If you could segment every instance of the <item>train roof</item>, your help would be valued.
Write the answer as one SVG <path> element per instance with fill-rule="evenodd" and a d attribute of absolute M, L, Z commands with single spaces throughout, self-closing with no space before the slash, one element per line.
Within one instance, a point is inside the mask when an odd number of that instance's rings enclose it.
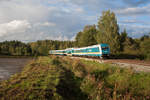
<path fill-rule="evenodd" d="M 67 48 L 64 50 L 71 50 L 75 48 L 73 48 Z"/>
<path fill-rule="evenodd" d="M 76 50 L 78 50 L 88 48 L 94 47 L 98 47 L 100 45 L 94 45 L 85 47 L 77 48 L 73 48 Z"/>
<path fill-rule="evenodd" d="M 64 50 L 49 50 L 52 51 L 66 51 Z"/>
<path fill-rule="evenodd" d="M 73 49 L 78 50 L 88 48 L 98 47 L 100 45 L 105 46 L 109 44 L 96 44 L 98 45 L 87 46 L 87 47 L 75 48 Z"/>
<path fill-rule="evenodd" d="M 50 50 L 53 51 L 60 51 L 73 50 L 78 50 L 82 49 L 89 48 L 97 47 L 101 45 L 104 46 L 108 46 L 108 44 L 102 43 L 100 44 L 94 45 L 85 47 L 77 48 L 67 48 L 63 50 Z"/>

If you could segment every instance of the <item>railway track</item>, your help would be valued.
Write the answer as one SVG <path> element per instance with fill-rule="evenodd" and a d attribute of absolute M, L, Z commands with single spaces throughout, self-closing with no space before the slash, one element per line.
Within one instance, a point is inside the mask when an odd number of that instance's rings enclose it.
<path fill-rule="evenodd" d="M 102 59 L 90 58 L 76 57 L 70 57 L 73 59 L 82 59 L 87 60 L 96 61 L 100 63 L 106 63 L 114 65 L 119 65 L 120 67 L 127 68 L 131 68 L 137 72 L 141 71 L 146 72 L 150 72 L 150 61 L 143 61 L 139 60 L 125 59 Z"/>

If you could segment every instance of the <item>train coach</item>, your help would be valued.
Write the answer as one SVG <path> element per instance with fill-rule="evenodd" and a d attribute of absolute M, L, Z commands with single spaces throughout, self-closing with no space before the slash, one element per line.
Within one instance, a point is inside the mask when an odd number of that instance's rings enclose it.
<path fill-rule="evenodd" d="M 108 44 L 97 44 L 99 45 L 87 46 L 89 47 L 75 48 L 70 48 L 63 50 L 52 50 L 51 49 L 50 54 L 59 55 L 75 56 L 82 56 L 97 57 L 101 57 L 99 58 L 105 57 L 109 57 L 110 53 L 110 49 Z"/>
<path fill-rule="evenodd" d="M 77 48 L 72 51 L 72 55 L 75 56 L 85 56 L 100 57 L 108 57 L 110 53 L 109 45 L 107 44 L 97 44 L 99 45 L 95 45 L 81 48 Z"/>
<path fill-rule="evenodd" d="M 66 50 L 51 50 L 50 49 L 49 54 L 58 55 L 66 55 L 65 51 L 66 53 Z"/>

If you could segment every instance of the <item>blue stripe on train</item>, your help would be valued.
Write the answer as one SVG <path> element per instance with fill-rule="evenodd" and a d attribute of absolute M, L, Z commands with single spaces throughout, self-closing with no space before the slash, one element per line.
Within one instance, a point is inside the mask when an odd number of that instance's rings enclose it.
<path fill-rule="evenodd" d="M 66 55 L 64 54 L 54 54 L 57 55 Z"/>
<path fill-rule="evenodd" d="M 72 55 L 79 56 L 101 56 L 101 54 L 74 54 Z"/>

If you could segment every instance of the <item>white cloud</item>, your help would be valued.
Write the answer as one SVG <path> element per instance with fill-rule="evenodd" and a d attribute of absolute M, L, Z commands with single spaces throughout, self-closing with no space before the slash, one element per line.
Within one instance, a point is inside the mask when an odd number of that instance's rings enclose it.
<path fill-rule="evenodd" d="M 9 0 L 11 1 L 1 2 L 0 5 L 0 24 L 12 22 L 10 21 L 15 20 L 28 20 L 30 23 L 32 28 L 28 29 L 25 31 L 19 34 L 15 32 L 14 31 L 13 35 L 6 35 L 7 34 L 10 32 L 12 34 L 12 32 L 8 31 L 3 33 L 0 38 L 1 41 L 6 40 L 13 40 L 19 39 L 27 41 L 28 39 L 29 41 L 31 40 L 33 41 L 39 39 L 46 39 L 47 37 L 51 37 L 51 39 L 58 39 L 54 37 L 58 37 L 60 40 L 70 38 L 75 35 L 78 31 L 79 30 L 81 30 L 83 26 L 88 22 L 86 21 L 85 20 L 84 13 L 84 9 L 83 8 L 68 2 L 70 1 L 68 0 L 60 0 L 58 1 L 64 2 L 69 4 L 64 4 L 67 6 L 64 6 L 60 4 L 61 6 L 51 6 L 51 3 L 49 6 L 48 2 L 51 2 L 52 4 L 52 1 L 44 0 L 46 1 L 40 0 L 18 0 Z M 62 35 L 62 37 L 61 37 L 58 36 Z M 42 35 L 39 33 L 43 33 Z M 53 4 L 54 3 L 54 0 L 53 0 Z M 55 2 L 57 1 L 59 0 L 56 0 Z M 60 5 L 59 4 L 55 4 L 58 5 Z"/>
<path fill-rule="evenodd" d="M 46 22 L 41 25 L 43 26 L 52 26 L 50 27 L 56 26 L 56 24 L 51 22 Z"/>
<path fill-rule="evenodd" d="M 148 3 L 150 1 L 148 0 L 121 0 L 124 2 L 128 5 L 131 6 L 136 6 Z"/>
<path fill-rule="evenodd" d="M 51 27 L 55 27 L 57 25 L 55 23 L 49 22 L 44 22 L 42 23 L 37 23 L 33 26 L 37 27 L 35 26 L 40 26 Z"/>
<path fill-rule="evenodd" d="M 132 23 L 135 24 L 133 23 L 138 23 L 143 22 L 135 19 L 126 19 L 124 20 L 120 20 L 119 23 L 129 23 L 127 24 Z"/>
<path fill-rule="evenodd" d="M 144 35 L 147 35 L 150 31 L 150 25 L 138 25 L 134 24 L 136 25 L 124 24 L 120 24 L 121 31 L 125 30 L 124 29 L 124 28 L 128 30 L 128 35 L 131 37 L 138 38 Z"/>
<path fill-rule="evenodd" d="M 77 32 L 81 31 L 85 25 L 90 24 L 97 24 L 97 22 L 102 10 L 105 10 L 110 9 L 116 11 L 118 15 L 122 15 L 127 16 L 132 15 L 145 16 L 142 14 L 149 14 L 150 10 L 149 12 L 150 5 L 148 5 L 144 7 L 128 6 L 128 3 L 130 4 L 133 3 L 128 1 L 128 2 L 123 4 L 119 3 L 125 0 L 115 0 L 111 1 L 103 0 L 0 0 L 0 41 L 9 40 L 34 41 L 40 39 L 40 40 L 49 39 L 56 39 L 65 40 L 69 39 L 73 40 Z M 130 23 L 135 24 L 139 19 L 134 20 L 126 18 L 123 21 L 121 18 L 121 24 L 126 23 Z M 143 32 L 143 30 L 141 30 L 146 28 L 139 28 L 139 31 Z M 125 9 L 115 10 L 116 9 L 120 9 L 118 8 L 123 8 Z M 133 29 L 134 32 L 137 29 Z M 129 31 L 131 30 L 128 27 Z M 25 26 L 21 26 L 21 24 L 23 25 Z M 139 1 L 138 4 L 140 3 Z"/>
<path fill-rule="evenodd" d="M 14 20 L 25 20 L 25 19 L 31 22 L 34 22 L 39 21 L 43 19 L 43 20 L 47 19 L 48 15 L 48 11 L 49 12 L 46 6 L 43 5 L 37 1 L 37 2 L 34 2 L 34 0 L 7 0 L 4 2 L 0 2 L 0 23 L 2 23 Z"/>
<path fill-rule="evenodd" d="M 115 10 L 115 14 L 116 13 L 119 15 L 124 15 L 128 16 L 126 15 L 130 16 L 134 16 L 146 14 L 150 14 L 150 5 L 146 5 L 148 6 L 140 7 L 131 7 L 117 10 Z"/>
<path fill-rule="evenodd" d="M 28 29 L 32 27 L 31 26 L 30 23 L 26 20 L 16 20 L 6 23 L 0 24 L 0 37 L 6 35 L 14 33 L 19 33 L 20 31 L 20 33 L 24 32 Z"/>

